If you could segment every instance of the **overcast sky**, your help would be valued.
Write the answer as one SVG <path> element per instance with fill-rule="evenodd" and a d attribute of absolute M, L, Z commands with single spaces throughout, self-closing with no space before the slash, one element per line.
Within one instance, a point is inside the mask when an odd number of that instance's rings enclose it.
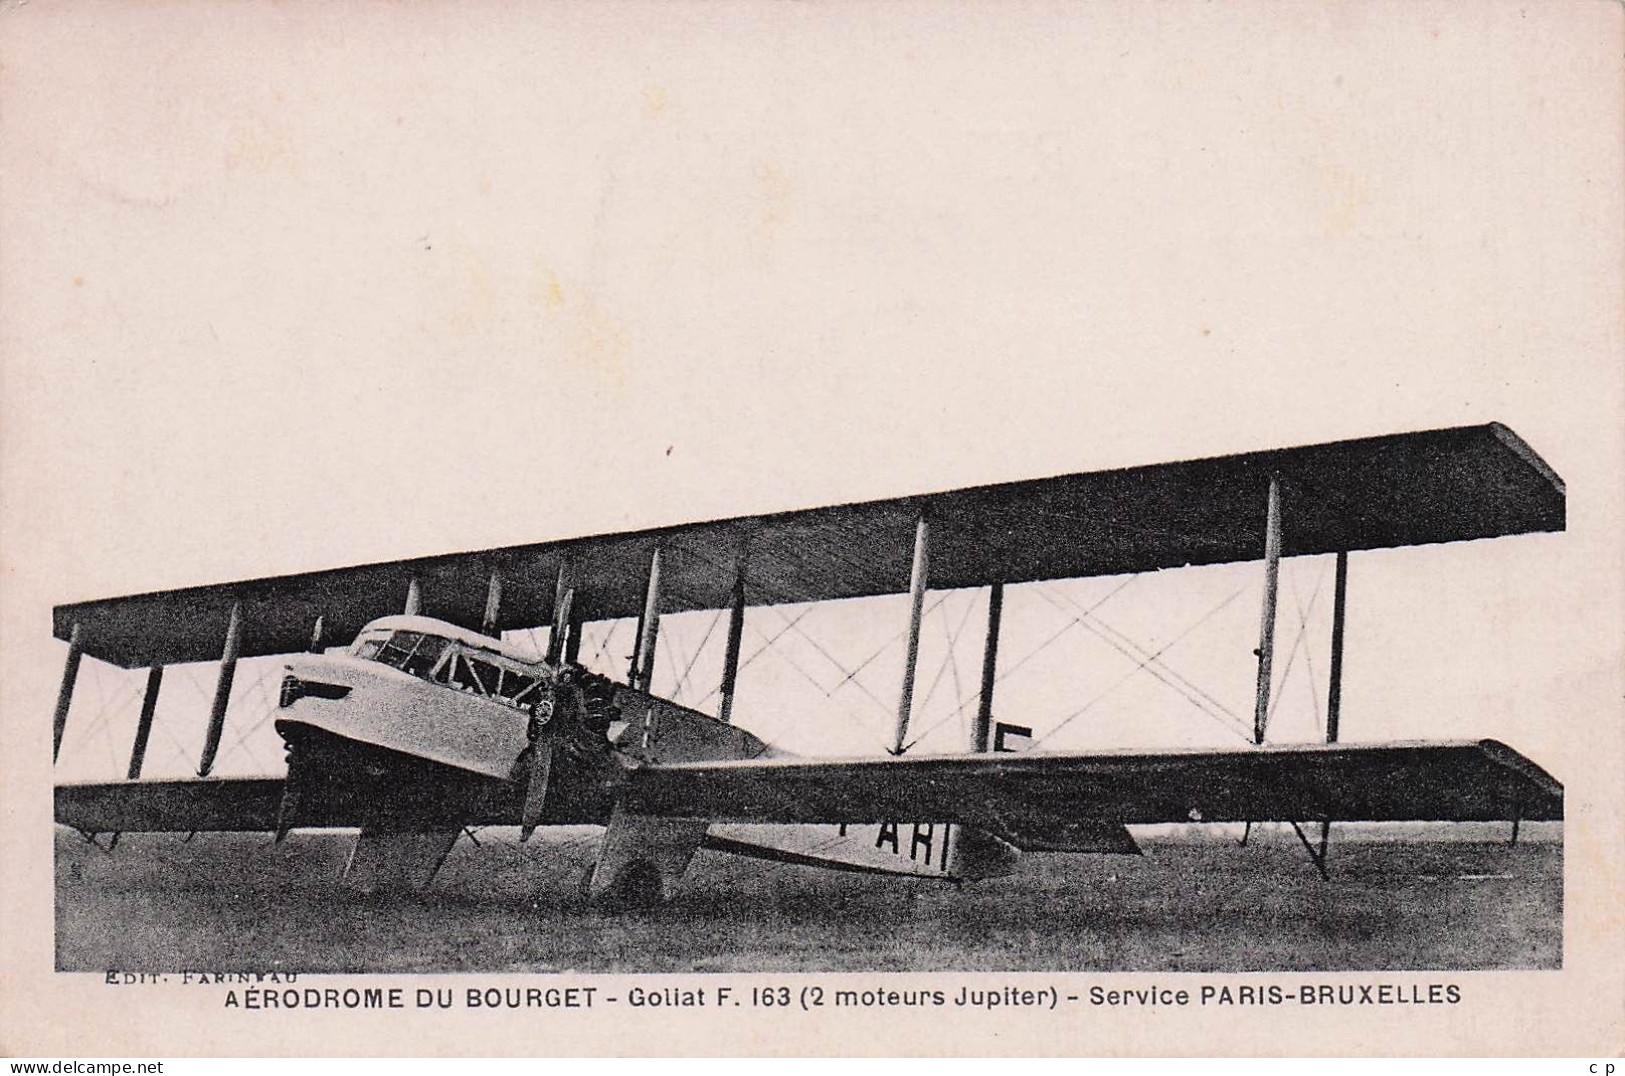
<path fill-rule="evenodd" d="M 1496 418 L 1524 436 L 1569 483 L 1569 533 L 1353 558 L 1345 738 L 1500 737 L 1571 783 L 1618 749 L 1621 443 L 1620 107 L 1605 6 L 1358 4 L 1283 8 L 1105 4 L 1062 6 L 216 5 L 8 9 L 3 62 L 3 453 L 6 736 L 41 758 L 63 651 L 48 631 L 51 605 L 141 590 Z M 1145 675 L 1115 687 L 1134 662 L 1075 628 L 1001 689 L 1000 716 L 1048 731 L 1088 705 L 1047 747 L 1243 742 L 1223 721 Z M 1225 601 L 1166 661 L 1246 720 L 1261 574 L 1256 564 L 1133 583 L 1098 615 L 1153 650 Z M 870 752 L 884 744 L 897 650 L 827 700 L 805 694 L 816 653 L 747 678 L 740 717 L 806 751 Z M 1291 563 L 1282 589 L 1282 655 L 1318 592 L 1280 717 L 1282 738 L 1314 739 L 1323 706 L 1329 561 Z M 921 727 L 943 727 L 974 681 L 984 596 L 951 596 L 928 622 Z M 1007 662 L 1026 654 L 1117 583 L 1094 579 L 1013 600 L 1006 614 Z M 128 728 L 140 679 L 91 673 L 69 737 L 78 772 L 121 771 L 126 732 L 92 743 L 81 717 L 111 700 Z M 194 752 L 212 670 L 173 673 L 154 756 Z M 902 628 L 903 605 L 878 601 L 863 614 L 813 613 L 849 667 Z M 666 634 L 674 655 L 692 656 L 708 620 Z M 231 769 L 276 756 L 274 739 L 245 756 L 227 735 Z"/>

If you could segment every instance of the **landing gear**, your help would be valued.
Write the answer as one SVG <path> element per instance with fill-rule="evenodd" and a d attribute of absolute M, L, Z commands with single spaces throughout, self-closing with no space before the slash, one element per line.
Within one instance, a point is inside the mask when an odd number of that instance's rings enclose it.
<path fill-rule="evenodd" d="M 1300 822 L 1292 821 L 1288 823 L 1304 848 L 1322 879 L 1329 880 L 1329 875 L 1326 865 L 1328 850 L 1331 821 L 1318 822 L 1320 829 L 1318 844 L 1312 843 Z M 1239 847 L 1246 847 L 1252 834 L 1253 822 L 1247 821 L 1239 843 Z"/>
<path fill-rule="evenodd" d="M 666 899 L 665 888 L 658 866 L 646 859 L 636 859 L 624 865 L 605 888 L 593 894 L 594 867 L 589 867 L 582 874 L 579 885 L 582 898 L 606 910 L 622 910 L 660 906 Z"/>
<path fill-rule="evenodd" d="M 1326 865 L 1330 828 L 1330 821 L 1321 821 L 1318 848 L 1312 844 L 1299 823 L 1295 821 L 1290 825 L 1313 862 L 1322 880 L 1330 880 Z"/>

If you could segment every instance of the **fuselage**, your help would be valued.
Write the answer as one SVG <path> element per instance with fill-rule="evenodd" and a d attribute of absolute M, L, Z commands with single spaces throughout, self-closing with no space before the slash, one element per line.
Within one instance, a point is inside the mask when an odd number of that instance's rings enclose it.
<path fill-rule="evenodd" d="M 469 823 L 511 821 L 522 757 L 543 725 L 561 753 L 542 819 L 554 823 L 605 822 L 612 807 L 616 783 L 627 768 L 641 763 L 763 757 L 778 753 L 752 734 L 704 714 L 569 665 L 549 665 L 489 637 L 429 617 L 402 615 L 372 621 L 346 649 L 289 661 L 276 726 L 289 748 L 290 784 L 302 786 L 307 813 L 342 796 L 351 811 L 372 809 L 394 817 L 422 812 L 462 816 Z M 309 798 L 320 790 L 326 800 Z"/>
<path fill-rule="evenodd" d="M 743 729 L 572 665 L 554 665 L 533 658 L 495 639 L 426 616 L 398 615 L 373 621 L 343 650 L 300 657 L 288 662 L 276 727 L 287 745 L 289 769 L 280 828 L 347 824 L 400 833 L 519 823 L 529 784 L 530 754 L 542 740 L 552 755 L 539 824 L 611 824 L 620 785 L 632 769 L 644 764 L 755 759 L 786 754 Z M 706 846 L 741 854 L 842 868 L 931 877 L 1006 872 L 1015 854 L 1003 846 L 966 858 L 971 847 L 954 827 L 930 822 L 839 825 L 713 824 L 704 838 Z"/>

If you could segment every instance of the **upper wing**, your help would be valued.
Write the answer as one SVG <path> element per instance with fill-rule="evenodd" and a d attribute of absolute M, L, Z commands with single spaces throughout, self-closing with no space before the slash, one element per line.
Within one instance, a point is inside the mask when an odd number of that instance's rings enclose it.
<path fill-rule="evenodd" d="M 898 593 L 908 589 L 915 522 L 923 512 L 932 520 L 931 586 L 940 589 L 1139 572 L 1176 566 L 1258 559 L 1262 557 L 1268 480 L 1280 478 L 1285 556 L 1454 541 L 1564 528 L 1565 494 L 1562 481 L 1518 436 L 1496 423 L 1001 484 L 932 494 L 403 561 L 71 604 L 55 609 L 54 633 L 66 641 L 78 623 L 84 653 L 124 667 L 217 659 L 233 604 L 242 606 L 242 657 L 304 650 L 319 616 L 329 639 L 347 640 L 370 619 L 401 611 L 410 580 L 418 580 L 424 613 L 473 628 L 481 623 L 491 572 L 503 578 L 499 628 L 521 628 L 552 622 L 553 582 L 561 563 L 568 562 L 576 610 L 588 621 L 633 616 L 641 610 L 650 551 L 660 544 L 665 612 L 728 607 L 736 570 L 748 548 L 748 602 L 770 604 Z"/>
<path fill-rule="evenodd" d="M 830 761 L 772 760 L 651 765 L 631 772 L 621 802 L 640 814 L 699 817 L 714 821 L 808 823 L 911 821 L 958 822 L 987 829 L 1022 847 L 1067 825 L 1107 822 L 1134 824 L 1199 821 L 1345 821 L 1561 819 L 1563 787 L 1535 764 L 1497 741 L 1382 745 L 1300 745 L 1229 751 L 1136 752 L 1084 756 L 986 755 Z"/>

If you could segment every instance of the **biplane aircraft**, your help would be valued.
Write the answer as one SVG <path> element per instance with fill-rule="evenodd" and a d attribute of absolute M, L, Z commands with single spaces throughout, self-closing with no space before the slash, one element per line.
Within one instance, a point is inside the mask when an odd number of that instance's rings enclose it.
<path fill-rule="evenodd" d="M 1564 529 L 1563 481 L 1511 430 L 1492 423 L 1002 484 L 939 493 L 81 602 L 54 609 L 54 634 L 69 645 L 54 731 L 58 752 L 82 655 L 149 674 L 126 781 L 58 785 L 55 821 L 87 834 L 133 832 L 360 830 L 344 878 L 358 889 L 426 886 L 466 827 L 597 824 L 605 833 L 584 884 L 590 896 L 636 902 L 666 898 L 700 848 L 830 868 L 968 880 L 1008 873 L 1023 850 L 1135 854 L 1132 824 L 1290 821 L 1322 872 L 1332 821 L 1512 821 L 1561 819 L 1563 787 L 1531 760 L 1499 742 L 1337 743 L 1348 553 Z M 995 735 L 1023 730 L 992 721 L 1003 589 L 1012 584 L 1262 560 L 1264 583 L 1253 738 L 1241 749 L 1071 753 L 993 751 Z M 753 607 L 907 593 L 910 597 L 906 652 L 890 754 L 859 758 L 793 758 L 733 722 L 743 623 Z M 1336 554 L 1331 666 L 1324 744 L 1269 744 L 1267 737 L 1280 558 Z M 980 693 L 967 754 L 922 756 L 907 752 L 922 610 L 928 588 L 990 588 Z M 275 725 L 289 756 L 285 778 L 211 778 L 238 659 L 287 654 Z M 139 780 L 165 665 L 219 660 L 218 682 L 196 780 Z M 650 693 L 662 615 L 698 609 L 728 612 L 718 711 L 711 715 Z M 587 670 L 578 659 L 584 625 L 636 616 L 639 630 L 625 683 Z M 547 649 L 539 658 L 503 641 L 503 630 L 548 626 Z M 1319 852 L 1301 827 L 1320 825 Z"/>

